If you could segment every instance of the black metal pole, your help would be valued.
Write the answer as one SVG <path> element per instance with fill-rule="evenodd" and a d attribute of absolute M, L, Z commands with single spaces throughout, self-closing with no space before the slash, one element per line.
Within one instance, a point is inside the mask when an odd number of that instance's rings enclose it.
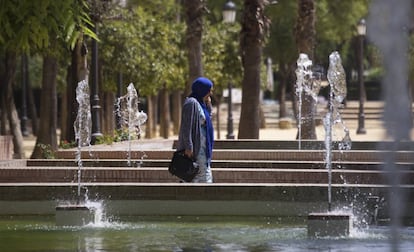
<path fill-rule="evenodd" d="M 228 87 L 228 117 L 227 130 L 227 134 L 226 138 L 229 139 L 234 139 L 235 137 L 233 131 L 233 124 L 232 107 L 232 84 L 233 83 L 229 82 Z"/>
<path fill-rule="evenodd" d="M 92 79 L 91 106 L 92 126 L 91 143 L 93 144 L 96 142 L 97 138 L 103 136 L 100 130 L 100 110 L 101 108 L 99 100 L 99 95 L 98 84 L 99 86 L 98 77 L 98 45 L 96 40 L 92 38 L 92 60 L 91 69 L 92 74 L 91 79 Z M 95 21 L 94 32 L 97 33 L 97 24 Z"/>
<path fill-rule="evenodd" d="M 22 77 L 22 94 L 21 123 L 21 127 L 22 135 L 24 136 L 28 136 L 29 134 L 27 128 L 27 119 L 28 121 L 27 114 L 27 88 L 28 72 L 28 68 L 27 55 L 23 54 L 21 58 L 21 67 L 22 73 L 21 71 Z"/>
<path fill-rule="evenodd" d="M 123 75 L 120 71 L 118 74 L 117 83 L 117 99 L 119 99 L 122 95 L 122 91 Z M 119 131 L 120 130 L 122 125 L 121 124 L 121 117 L 118 112 L 117 114 L 116 112 L 116 127 Z M 117 110 L 121 108 L 119 107 L 118 107 Z"/>
<path fill-rule="evenodd" d="M 358 123 L 357 134 L 366 134 L 365 123 L 364 107 L 365 97 L 365 91 L 363 73 L 364 70 L 363 65 L 363 53 L 364 35 L 359 35 L 359 58 L 358 63 L 359 61 L 358 70 L 359 94 L 359 104 Z"/>

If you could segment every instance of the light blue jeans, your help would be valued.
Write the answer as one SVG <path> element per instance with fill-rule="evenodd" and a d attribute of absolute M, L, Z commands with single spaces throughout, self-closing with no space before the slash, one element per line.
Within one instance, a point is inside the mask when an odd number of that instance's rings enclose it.
<path fill-rule="evenodd" d="M 198 154 L 196 158 L 196 164 L 197 164 L 199 168 L 199 172 L 192 181 L 192 182 L 197 183 L 212 183 L 213 179 L 210 165 L 211 163 L 211 159 L 207 159 L 206 154 L 206 136 L 207 134 L 205 125 L 205 121 L 206 119 L 202 108 L 199 104 L 198 108 L 200 113 L 200 117 L 199 119 L 202 123 L 200 138 L 200 149 Z"/>
<path fill-rule="evenodd" d="M 196 162 L 199 168 L 199 172 L 192 181 L 192 182 L 197 183 L 211 183 L 213 182 L 213 178 L 210 165 L 211 163 L 211 159 L 207 159 L 206 154 L 205 133 L 206 132 L 202 131 L 201 135 L 201 143 L 205 144 L 201 144 L 199 153 L 198 154 L 196 158 Z"/>

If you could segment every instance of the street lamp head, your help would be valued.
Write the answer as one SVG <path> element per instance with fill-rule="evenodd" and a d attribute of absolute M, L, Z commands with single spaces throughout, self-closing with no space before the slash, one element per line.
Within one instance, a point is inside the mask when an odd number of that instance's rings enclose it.
<path fill-rule="evenodd" d="M 236 14 L 236 5 L 231 1 L 227 1 L 223 7 L 222 16 L 223 14 L 223 22 L 226 23 L 233 23 L 235 22 Z"/>
<path fill-rule="evenodd" d="M 358 23 L 357 25 L 357 29 L 358 35 L 360 35 L 365 36 L 366 34 L 366 24 L 365 19 L 361 19 Z"/>

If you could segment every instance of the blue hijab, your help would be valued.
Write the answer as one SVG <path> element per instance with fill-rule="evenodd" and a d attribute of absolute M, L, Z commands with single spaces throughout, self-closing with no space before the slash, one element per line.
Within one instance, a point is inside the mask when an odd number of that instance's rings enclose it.
<path fill-rule="evenodd" d="M 193 83 L 192 84 L 192 92 L 189 97 L 194 97 L 200 104 L 203 109 L 205 115 L 206 121 L 206 130 L 207 134 L 206 139 L 206 154 L 207 158 L 211 158 L 212 154 L 213 145 L 214 139 L 214 132 L 209 110 L 206 105 L 203 99 L 210 91 L 213 86 L 213 85 L 212 81 L 204 77 L 200 77 L 196 79 L 195 79 Z"/>

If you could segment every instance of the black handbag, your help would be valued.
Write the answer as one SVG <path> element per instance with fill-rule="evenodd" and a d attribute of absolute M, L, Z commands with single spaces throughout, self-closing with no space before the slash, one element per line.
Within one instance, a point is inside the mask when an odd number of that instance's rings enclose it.
<path fill-rule="evenodd" d="M 195 167 L 195 161 L 184 154 L 184 151 L 176 151 L 174 153 L 168 168 L 169 172 L 173 175 L 187 182 L 191 182 L 196 175 L 197 175 L 199 171 L 199 167 Z"/>

